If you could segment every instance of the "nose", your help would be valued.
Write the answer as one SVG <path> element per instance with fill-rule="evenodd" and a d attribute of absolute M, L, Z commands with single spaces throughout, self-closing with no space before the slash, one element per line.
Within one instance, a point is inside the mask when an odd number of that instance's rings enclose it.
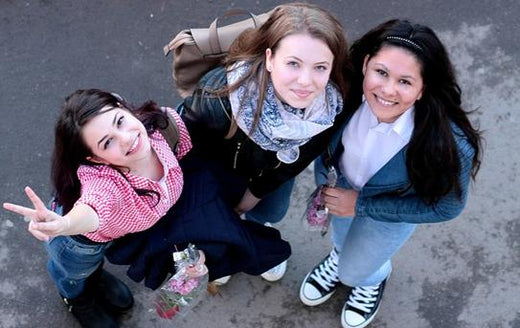
<path fill-rule="evenodd" d="M 122 145 L 127 146 L 132 144 L 134 140 L 133 140 L 134 138 L 131 132 L 121 131 L 117 134 L 119 134 L 119 139 Z"/>
<path fill-rule="evenodd" d="M 385 95 L 395 95 L 396 93 L 397 87 L 395 82 L 391 81 L 388 81 L 381 85 L 381 87 L 382 93 Z"/>
<path fill-rule="evenodd" d="M 303 69 L 300 71 L 300 75 L 299 73 L 297 81 L 300 85 L 307 85 L 311 83 L 312 79 L 312 74 L 309 69 Z"/>

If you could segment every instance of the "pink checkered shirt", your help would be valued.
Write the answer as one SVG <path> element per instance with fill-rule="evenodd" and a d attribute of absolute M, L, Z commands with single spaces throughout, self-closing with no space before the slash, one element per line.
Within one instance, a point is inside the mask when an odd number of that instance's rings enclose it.
<path fill-rule="evenodd" d="M 83 165 L 79 167 L 77 173 L 82 186 L 81 195 L 76 203 L 87 204 L 95 210 L 99 217 L 99 228 L 95 231 L 84 235 L 90 239 L 99 242 L 106 242 L 117 238 L 129 233 L 143 231 L 154 225 L 172 206 L 178 199 L 181 193 L 183 185 L 183 175 L 177 159 L 181 159 L 192 147 L 191 140 L 184 124 L 179 115 L 172 108 L 166 108 L 174 117 L 180 130 L 180 134 L 177 158 L 175 157 L 168 144 L 159 131 L 155 131 L 150 137 L 150 145 L 156 152 L 164 167 L 166 173 L 162 180 L 167 190 L 163 189 L 160 182 L 126 173 L 125 176 L 108 166 L 91 166 Z M 160 196 L 160 202 L 156 196 L 139 196 L 134 189 L 144 189 L 156 191 Z"/>

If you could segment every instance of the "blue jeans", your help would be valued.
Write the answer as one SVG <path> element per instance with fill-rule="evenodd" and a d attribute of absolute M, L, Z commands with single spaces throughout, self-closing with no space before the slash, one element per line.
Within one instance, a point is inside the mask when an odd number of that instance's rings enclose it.
<path fill-rule="evenodd" d="M 46 248 L 49 258 L 47 265 L 48 271 L 52 279 L 63 297 L 74 298 L 78 296 L 84 291 L 86 280 L 103 262 L 105 250 L 109 243 L 92 244 L 86 243 L 76 240 L 70 236 L 57 236 L 46 243 Z"/>
<path fill-rule="evenodd" d="M 368 217 L 340 217 L 332 215 L 331 220 L 332 233 L 331 237 L 333 245 L 337 250 L 339 257 L 338 271 L 340 281 L 344 284 L 352 287 L 359 286 L 375 286 L 389 276 L 392 270 L 391 259 L 412 235 L 416 225 L 403 222 L 398 223 L 378 221 Z M 319 158 L 315 163 L 315 176 L 317 185 L 325 183 L 326 169 Z M 351 189 L 344 177 L 339 175 L 336 186 Z"/>
<path fill-rule="evenodd" d="M 368 217 L 357 217 L 353 218 L 337 217 L 333 216 L 331 223 L 332 227 L 332 243 L 338 252 L 339 258 L 338 270 L 340 281 L 344 284 L 350 286 L 371 286 L 379 283 L 389 276 L 392 269 L 391 262 L 392 257 L 404 244 L 411 236 L 416 226 L 415 224 L 405 223 L 393 223 L 378 221 Z"/>
<path fill-rule="evenodd" d="M 62 296 L 68 298 L 74 298 L 80 295 L 84 290 L 87 278 L 103 263 L 105 250 L 109 243 L 103 243 L 83 242 L 72 236 L 57 236 L 45 243 L 48 256 L 47 268 L 50 276 L 54 282 Z M 63 216 L 63 211 L 61 206 L 53 206 L 54 198 L 48 203 L 48 208 Z"/>
<path fill-rule="evenodd" d="M 294 186 L 295 178 L 291 178 L 274 191 L 262 198 L 256 206 L 245 214 L 245 215 L 248 220 L 263 224 L 267 222 L 274 223 L 281 221 L 287 212 L 290 204 L 290 198 L 293 187 Z"/>

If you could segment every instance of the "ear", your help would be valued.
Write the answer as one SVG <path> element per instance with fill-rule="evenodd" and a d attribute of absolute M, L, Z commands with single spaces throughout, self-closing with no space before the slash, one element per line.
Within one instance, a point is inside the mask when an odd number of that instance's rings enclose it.
<path fill-rule="evenodd" d="M 94 155 L 92 156 L 87 156 L 86 159 L 91 162 L 98 164 L 101 164 L 108 165 L 109 163 L 102 159 Z"/>
<path fill-rule="evenodd" d="M 271 49 L 269 48 L 267 48 L 265 52 L 265 67 L 268 72 L 271 72 L 273 67 L 272 58 L 273 54 Z"/>
<path fill-rule="evenodd" d="M 363 75 L 367 74 L 366 73 L 367 66 L 369 58 L 369 55 L 366 55 L 364 59 L 362 71 Z"/>
<path fill-rule="evenodd" d="M 416 101 L 420 100 L 421 99 L 426 87 L 427 86 L 423 86 L 422 90 L 420 92 L 417 97 Z"/>

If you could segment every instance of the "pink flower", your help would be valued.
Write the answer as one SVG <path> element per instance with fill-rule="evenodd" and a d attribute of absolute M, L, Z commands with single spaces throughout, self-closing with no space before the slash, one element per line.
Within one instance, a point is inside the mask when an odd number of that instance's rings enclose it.
<path fill-rule="evenodd" d="M 169 283 L 169 287 L 174 291 L 179 293 L 182 295 L 188 295 L 194 288 L 198 286 L 198 279 L 196 278 L 193 278 L 189 279 L 171 279 Z"/>

